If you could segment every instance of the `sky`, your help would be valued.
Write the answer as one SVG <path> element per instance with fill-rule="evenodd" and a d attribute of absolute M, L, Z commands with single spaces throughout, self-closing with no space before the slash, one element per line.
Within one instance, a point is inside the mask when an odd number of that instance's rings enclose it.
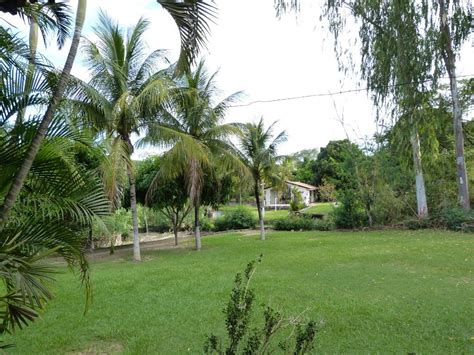
<path fill-rule="evenodd" d="M 336 57 L 333 50 L 333 40 L 324 22 L 319 21 L 322 0 L 303 1 L 302 13 L 297 18 L 292 14 L 277 18 L 273 6 L 273 0 L 216 0 L 218 17 L 212 26 L 207 48 L 201 52 L 209 72 L 219 71 L 217 81 L 223 98 L 237 91 L 243 91 L 244 95 L 238 104 L 243 106 L 229 108 L 226 122 L 245 122 L 256 121 L 263 117 L 267 126 L 277 120 L 275 132 L 286 131 L 289 137 L 280 149 L 280 154 L 289 154 L 300 150 L 323 147 L 331 140 L 344 139 L 348 136 L 353 141 L 359 141 L 376 133 L 375 112 L 366 91 L 339 95 L 329 94 L 361 87 L 355 75 L 339 73 Z M 98 11 L 102 9 L 124 26 L 132 26 L 142 16 L 151 21 L 151 25 L 145 37 L 150 49 L 168 49 L 170 61 L 176 61 L 179 51 L 179 34 L 171 17 L 153 0 L 136 0 L 132 2 L 121 0 L 89 0 L 83 36 L 93 40 L 92 29 L 97 20 Z M 469 40 L 462 49 L 456 75 L 474 74 L 474 47 Z M 41 46 L 40 51 L 59 67 L 65 62 L 69 42 L 63 50 L 58 50 L 52 41 L 48 47 Z M 88 73 L 79 52 L 72 73 L 86 81 Z M 255 101 L 279 99 L 314 94 L 328 94 L 321 97 L 263 103 L 247 104 Z M 2 15 L 5 19 L 27 33 L 27 27 L 17 18 Z M 157 150 L 137 150 L 134 158 L 142 158 Z M 70 4 L 75 9 L 78 1 L 71 0 Z"/>

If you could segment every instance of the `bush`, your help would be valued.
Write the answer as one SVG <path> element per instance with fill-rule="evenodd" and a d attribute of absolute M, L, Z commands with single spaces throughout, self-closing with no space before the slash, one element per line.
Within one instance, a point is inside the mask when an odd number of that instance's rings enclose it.
<path fill-rule="evenodd" d="M 266 306 L 263 315 L 263 324 L 255 326 L 255 317 L 252 317 L 252 310 L 255 303 L 255 291 L 251 286 L 251 281 L 256 269 L 256 263 L 261 261 L 262 255 L 260 258 L 248 264 L 243 274 L 237 274 L 234 280 L 234 285 L 228 302 L 223 311 L 225 315 L 225 329 L 227 333 L 226 338 L 212 334 L 207 337 L 204 346 L 204 354 L 212 355 L 223 354 L 267 354 L 274 353 L 278 346 L 281 353 L 302 354 L 313 353 L 315 338 L 318 329 L 315 321 L 304 322 L 300 315 L 287 318 L 270 306 Z M 283 333 L 285 340 L 276 343 L 276 333 Z"/>
<path fill-rule="evenodd" d="M 305 206 L 302 196 L 301 192 L 296 188 L 293 188 L 292 191 L 292 198 L 290 202 L 290 210 L 295 212 L 300 210 L 304 208 Z"/>
<path fill-rule="evenodd" d="M 286 231 L 297 230 L 302 230 L 306 231 L 313 230 L 317 230 L 326 231 L 334 229 L 334 223 L 330 220 L 313 220 L 310 216 L 300 215 L 290 215 L 289 217 L 276 220 L 275 221 L 273 226 L 275 230 L 282 230 Z"/>
<path fill-rule="evenodd" d="M 204 215 L 205 216 L 200 217 L 200 223 L 201 231 L 210 231 L 214 230 L 215 227 L 212 219 Z"/>
<path fill-rule="evenodd" d="M 444 227 L 448 229 L 456 231 L 473 232 L 474 230 L 474 212 L 465 210 L 458 207 L 452 208 L 446 208 L 440 211 L 439 213 L 432 216 L 431 219 L 433 226 L 438 226 Z"/>
<path fill-rule="evenodd" d="M 235 209 L 226 213 L 224 216 L 217 218 L 214 222 L 214 226 L 216 231 L 220 231 L 236 229 L 240 229 L 255 228 L 257 220 L 253 213 L 247 208 L 240 206 Z"/>
<path fill-rule="evenodd" d="M 348 189 L 340 192 L 339 195 L 339 200 L 341 205 L 336 208 L 332 211 L 332 216 L 334 220 L 335 225 L 339 228 L 345 228 L 349 229 L 354 228 L 358 228 L 367 225 L 367 218 L 360 200 L 360 198 L 355 190 Z"/>

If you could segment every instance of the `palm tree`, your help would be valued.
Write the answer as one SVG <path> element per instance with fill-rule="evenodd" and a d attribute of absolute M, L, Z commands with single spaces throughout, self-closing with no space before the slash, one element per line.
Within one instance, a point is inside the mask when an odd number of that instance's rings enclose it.
<path fill-rule="evenodd" d="M 158 71 L 158 64 L 163 58 L 163 51 L 157 50 L 147 55 L 143 35 L 149 26 L 149 22 L 143 18 L 138 21 L 136 25 L 127 31 L 121 29 L 117 23 L 101 11 L 99 15 L 99 24 L 94 30 L 98 40 L 94 42 L 87 40 L 84 49 L 86 60 L 92 74 L 92 78 L 88 84 L 80 83 L 70 101 L 75 107 L 84 120 L 92 122 L 93 126 L 99 131 L 103 131 L 112 141 L 111 146 L 114 165 L 111 177 L 109 181 L 111 200 L 114 196 L 112 192 L 117 190 L 117 177 L 120 170 L 126 169 L 130 185 L 130 197 L 133 227 L 134 261 L 141 261 L 138 231 L 138 220 L 136 202 L 136 187 L 134 167 L 130 157 L 134 150 L 131 138 L 132 133 L 139 134 L 147 124 L 149 115 L 157 110 L 172 82 L 167 71 Z"/>
<path fill-rule="evenodd" d="M 277 149 L 278 145 L 286 141 L 287 137 L 285 130 L 274 137 L 273 133 L 273 129 L 276 122 L 274 122 L 265 130 L 263 119 L 262 117 L 258 123 L 249 123 L 244 126 L 243 134 L 240 140 L 241 158 L 244 163 L 250 171 L 252 175 L 254 183 L 254 194 L 257 206 L 260 225 L 261 240 L 265 240 L 265 234 L 263 216 L 263 205 L 260 199 L 263 192 L 265 181 L 270 178 L 277 156 Z"/>
<path fill-rule="evenodd" d="M 13 181 L 0 209 L 0 231 L 2 230 L 18 197 L 35 158 L 39 150 L 55 112 L 64 93 L 67 80 L 70 76 L 70 72 L 77 52 L 85 16 L 87 0 L 79 0 L 77 9 L 75 29 L 69 53 L 64 67 L 59 79 L 53 96 L 47 108 L 37 132 L 14 177 Z M 168 11 L 175 21 L 180 32 L 181 42 L 181 53 L 178 70 L 183 70 L 193 61 L 198 51 L 205 43 L 205 39 L 209 32 L 208 22 L 212 21 L 215 15 L 215 7 L 201 0 L 191 0 L 183 2 L 178 0 L 157 0 L 161 5 Z M 16 14 L 21 13 L 29 2 L 20 2 L 8 1 L 1 4 L 0 11 Z M 0 38 L 0 44 L 5 44 L 4 38 Z M 1 68 L 4 63 L 0 63 Z"/>
<path fill-rule="evenodd" d="M 229 140 L 230 135 L 240 135 L 240 128 L 235 124 L 222 124 L 229 105 L 239 97 L 240 92 L 234 93 L 216 104 L 214 97 L 218 91 L 215 82 L 216 73 L 209 76 L 204 67 L 204 62 L 201 61 L 195 71 L 186 73 L 178 79 L 177 88 L 170 94 L 170 98 L 160 113 L 160 121 L 149 126 L 148 134 L 141 142 L 171 147 L 163 156 L 161 169 L 155 178 L 159 180 L 160 176 L 175 177 L 184 174 L 191 204 L 194 208 L 196 249 L 201 250 L 199 213 L 204 176 L 208 173 L 212 174 L 218 164 L 230 169 L 245 169 L 237 157 L 235 149 Z"/>
<path fill-rule="evenodd" d="M 97 172 L 88 169 L 77 161 L 76 156 L 78 147 L 90 152 L 94 149 L 91 139 L 85 134 L 69 124 L 67 115 L 62 114 L 55 117 L 41 146 L 19 197 L 21 204 L 15 204 L 10 217 L 0 235 L 0 273 L 3 284 L 2 292 L 0 296 L 0 334 L 26 325 L 38 316 L 38 312 L 52 296 L 49 289 L 55 270 L 41 263 L 44 258 L 54 253 L 63 256 L 70 266 L 79 270 L 89 301 L 90 289 L 88 266 L 84 251 L 84 245 L 87 238 L 86 232 L 94 220 L 109 214 L 110 207 Z M 37 117 L 18 127 L 14 138 L 5 125 L 0 126 L 0 197 L 4 197 L 10 186 L 11 180 L 31 142 L 40 120 Z"/>
<path fill-rule="evenodd" d="M 45 136 L 63 95 L 70 72 L 77 52 L 85 16 L 87 0 L 79 0 L 77 9 L 75 29 L 70 50 L 67 57 L 65 65 L 62 71 L 55 89 L 54 94 L 51 99 L 45 113 L 29 146 L 17 170 L 12 179 L 12 182 L 7 193 L 4 198 L 0 211 L 0 232 L 4 228 L 13 207 L 20 193 L 28 174 L 39 151 Z"/>

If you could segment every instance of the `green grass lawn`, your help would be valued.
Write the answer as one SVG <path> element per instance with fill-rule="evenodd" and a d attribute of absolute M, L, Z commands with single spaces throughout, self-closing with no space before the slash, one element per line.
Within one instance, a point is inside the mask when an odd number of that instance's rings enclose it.
<path fill-rule="evenodd" d="M 78 280 L 69 273 L 59 273 L 55 287 L 55 298 L 39 321 L 5 340 L 17 343 L 8 353 L 34 354 L 87 353 L 116 351 L 132 354 L 158 353 L 163 354 L 201 353 L 206 335 L 212 332 L 222 334 L 224 326 L 222 310 L 231 291 L 234 275 L 245 267 L 248 261 L 263 253 L 265 258 L 259 266 L 253 282 L 257 297 L 255 315 L 260 322 L 264 302 L 268 303 L 289 315 L 296 315 L 307 309 L 306 316 L 323 322 L 317 336 L 316 353 L 428 353 L 449 354 L 474 353 L 474 283 L 474 235 L 425 230 L 421 231 L 345 232 L 269 232 L 266 241 L 260 241 L 257 236 L 230 234 L 203 238 L 202 252 L 185 249 L 144 252 L 143 263 L 132 263 L 129 258 L 94 262 L 92 268 L 95 301 L 89 312 L 83 316 L 84 302 Z"/>
<path fill-rule="evenodd" d="M 303 211 L 303 213 L 314 214 L 329 214 L 334 208 L 334 204 L 330 202 L 322 202 L 308 208 Z"/>

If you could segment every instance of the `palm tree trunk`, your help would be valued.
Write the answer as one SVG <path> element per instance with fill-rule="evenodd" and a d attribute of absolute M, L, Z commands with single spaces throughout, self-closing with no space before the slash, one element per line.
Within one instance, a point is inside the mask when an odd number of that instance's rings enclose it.
<path fill-rule="evenodd" d="M 10 214 L 12 208 L 17 199 L 22 188 L 43 140 L 56 110 L 64 93 L 69 75 L 71 71 L 77 52 L 80 40 L 81 34 L 86 12 L 87 0 L 79 0 L 77 10 L 74 35 L 65 65 L 59 79 L 58 83 L 51 101 L 32 141 L 30 146 L 27 151 L 20 167 L 13 177 L 12 183 L 1 207 L 0 214 L 0 231 L 3 229 Z"/>
<path fill-rule="evenodd" d="M 172 217 L 173 229 L 175 241 L 175 246 L 178 246 L 178 213 L 176 213 L 173 211 Z"/>
<path fill-rule="evenodd" d="M 132 217 L 133 233 L 133 260 L 138 262 L 141 261 L 140 244 L 138 233 L 138 218 L 136 198 L 136 182 L 134 174 L 130 167 L 128 167 L 128 172 L 130 184 L 130 200 Z"/>
<path fill-rule="evenodd" d="M 470 202 L 467 171 L 465 162 L 464 145 L 464 141 L 462 125 L 462 114 L 459 99 L 456 77 L 456 58 L 453 49 L 451 35 L 448 22 L 445 4 L 445 0 L 439 0 L 441 29 L 443 38 L 444 47 L 442 53 L 443 53 L 443 57 L 450 81 L 450 87 L 452 99 L 453 111 L 453 123 L 455 142 L 456 166 L 456 170 L 458 190 L 458 201 L 461 207 L 466 210 L 470 210 Z"/>
<path fill-rule="evenodd" d="M 414 166 L 416 182 L 416 196 L 417 200 L 418 216 L 421 220 L 428 216 L 428 210 L 424 179 L 422 167 L 420 144 L 419 137 L 417 131 L 413 130 L 411 139 L 413 155 Z"/>
<path fill-rule="evenodd" d="M 31 17 L 30 21 L 29 46 L 29 63 L 25 82 L 24 93 L 25 102 L 31 91 L 32 86 L 33 82 L 33 76 L 35 68 L 35 61 L 38 42 L 38 37 L 39 27 L 37 22 L 35 18 Z M 19 126 L 23 123 L 26 110 L 26 108 L 24 107 L 19 110 L 15 122 L 15 127 Z"/>
<path fill-rule="evenodd" d="M 199 207 L 200 209 L 199 203 L 196 203 L 194 207 L 195 213 L 195 240 L 196 250 L 201 250 L 201 237 L 200 230 L 199 211 Z"/>
<path fill-rule="evenodd" d="M 263 216 L 263 204 L 260 198 L 259 182 L 258 179 L 255 183 L 254 190 L 255 197 L 257 206 L 258 214 L 260 229 L 260 240 L 265 240 L 265 232 Z"/>

